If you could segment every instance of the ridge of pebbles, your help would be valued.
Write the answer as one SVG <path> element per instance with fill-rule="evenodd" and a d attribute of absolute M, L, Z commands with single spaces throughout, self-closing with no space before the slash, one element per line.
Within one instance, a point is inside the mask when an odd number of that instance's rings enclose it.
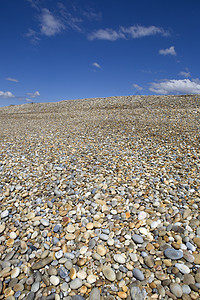
<path fill-rule="evenodd" d="M 0 154 L 0 299 L 14 300 L 18 299 L 65 300 L 101 300 L 126 299 L 130 300 L 161 299 L 199 299 L 200 289 L 200 189 L 200 95 L 180 96 L 140 96 L 116 97 L 63 101 L 59 103 L 30 104 L 0 108 L 1 143 Z"/>

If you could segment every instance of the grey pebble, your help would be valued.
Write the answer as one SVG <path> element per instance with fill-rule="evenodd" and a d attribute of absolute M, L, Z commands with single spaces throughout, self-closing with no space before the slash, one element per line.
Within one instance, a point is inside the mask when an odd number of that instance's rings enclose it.
<path fill-rule="evenodd" d="M 172 248 L 168 248 L 164 251 L 164 255 L 168 258 L 175 260 L 181 259 L 183 256 L 183 252 L 179 250 L 176 250 Z"/>
<path fill-rule="evenodd" d="M 132 239 L 135 243 L 140 244 L 142 244 L 144 241 L 142 237 L 140 235 L 134 234 L 132 237 Z"/>
<path fill-rule="evenodd" d="M 143 271 L 141 271 L 137 268 L 136 267 L 133 271 L 133 276 L 137 279 L 141 281 L 144 280 L 144 276 L 142 272 Z"/>

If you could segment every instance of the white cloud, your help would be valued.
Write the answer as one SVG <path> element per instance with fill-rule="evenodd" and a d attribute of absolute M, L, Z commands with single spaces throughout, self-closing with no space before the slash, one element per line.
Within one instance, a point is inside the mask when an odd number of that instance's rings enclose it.
<path fill-rule="evenodd" d="M 160 34 L 165 36 L 169 34 L 161 28 L 154 26 L 150 26 L 148 27 L 136 25 L 137 26 L 132 26 L 127 28 L 123 27 L 120 28 L 121 32 L 126 34 L 130 35 L 130 37 L 134 38 L 138 38 L 148 36 L 159 34 Z"/>
<path fill-rule="evenodd" d="M 186 78 L 191 77 L 191 75 L 189 71 L 187 72 L 183 71 L 178 74 L 181 76 L 182 76 Z"/>
<path fill-rule="evenodd" d="M 126 27 L 120 27 L 119 30 L 114 30 L 109 28 L 105 29 L 100 29 L 88 35 L 88 39 L 91 40 L 97 39 L 102 40 L 107 40 L 114 41 L 118 39 L 140 38 L 142 37 L 154 35 L 159 34 L 163 36 L 169 35 L 168 34 L 168 32 L 159 27 L 153 26 L 146 27 L 144 26 L 135 25 L 130 27 L 124 28 Z"/>
<path fill-rule="evenodd" d="M 176 56 L 177 55 L 175 50 L 174 46 L 172 46 L 169 48 L 159 50 L 159 54 L 164 55 L 171 55 Z"/>
<path fill-rule="evenodd" d="M 40 96 L 40 95 L 39 91 L 37 91 L 33 93 L 27 93 L 27 94 L 29 97 L 34 98 Z"/>
<path fill-rule="evenodd" d="M 133 86 L 135 89 L 140 91 L 144 89 L 143 88 L 137 84 L 133 84 Z"/>
<path fill-rule="evenodd" d="M 5 91 L 7 92 L 0 91 L 0 98 L 11 98 L 16 97 L 9 91 Z"/>
<path fill-rule="evenodd" d="M 14 78 L 7 77 L 6 79 L 5 77 L 5 80 L 13 82 L 17 82 L 16 83 L 20 81 Z"/>
<path fill-rule="evenodd" d="M 123 33 L 115 31 L 115 30 L 107 28 L 108 29 L 100 29 L 90 34 L 88 37 L 89 40 L 99 39 L 100 40 L 105 40 L 114 41 L 121 38 L 125 39 L 125 35 Z"/>
<path fill-rule="evenodd" d="M 151 83 L 151 87 L 149 89 L 150 91 L 155 93 L 158 94 L 166 94 L 164 95 L 171 94 L 200 94 L 200 82 L 197 78 L 197 80 L 182 79 L 184 80 L 165 80 L 161 82 L 157 83 Z"/>
<path fill-rule="evenodd" d="M 42 10 L 42 13 L 40 17 L 40 22 L 41 34 L 48 36 L 55 36 L 53 35 L 60 33 L 64 28 L 65 30 L 65 26 L 61 20 L 61 19 L 55 17 L 49 10 L 45 8 L 45 9 Z"/>
<path fill-rule="evenodd" d="M 36 31 L 29 28 L 27 34 L 26 32 L 25 37 L 29 38 L 32 44 L 36 45 L 40 40 L 40 39 L 37 32 Z"/>
<path fill-rule="evenodd" d="M 101 67 L 97 62 L 93 62 L 92 65 L 97 68 L 101 68 Z"/>

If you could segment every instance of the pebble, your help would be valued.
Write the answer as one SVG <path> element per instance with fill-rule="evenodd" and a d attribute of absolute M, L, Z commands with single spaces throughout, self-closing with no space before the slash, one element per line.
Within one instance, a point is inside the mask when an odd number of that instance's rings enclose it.
<path fill-rule="evenodd" d="M 106 278 L 107 279 L 110 281 L 115 281 L 116 277 L 116 275 L 112 268 L 110 266 L 106 265 L 104 265 L 103 267 L 103 271 L 102 269 L 104 275 Z"/>
<path fill-rule="evenodd" d="M 119 254 L 115 254 L 114 256 L 114 260 L 119 263 L 122 264 L 124 264 L 126 261 L 125 257 Z"/>
<path fill-rule="evenodd" d="M 181 298 L 183 293 L 182 289 L 180 285 L 176 283 L 171 283 L 170 285 L 170 289 L 171 291 L 176 297 Z"/>
<path fill-rule="evenodd" d="M 90 291 L 90 295 L 89 300 L 100 300 L 100 292 L 98 288 L 93 288 L 91 292 Z"/>
<path fill-rule="evenodd" d="M 183 274 L 189 274 L 190 272 L 189 266 L 188 268 L 185 264 L 177 263 L 176 262 L 175 267 Z"/>
<path fill-rule="evenodd" d="M 136 267 L 133 271 L 133 276 L 137 279 L 142 281 L 143 279 L 144 281 L 144 276 L 141 270 L 137 269 Z"/>
<path fill-rule="evenodd" d="M 0 108 L 0 123 L 2 134 L 0 153 L 1 157 L 0 168 L 2 178 L 0 186 L 0 293 L 6 299 L 48 299 L 79 300 L 104 298 L 108 300 L 121 299 L 172 299 L 181 298 L 185 300 L 198 299 L 200 286 L 200 226 L 199 209 L 200 205 L 199 144 L 199 118 L 197 118 L 199 96 L 179 96 L 138 96 L 101 98 L 34 104 Z"/>
<path fill-rule="evenodd" d="M 52 285 L 57 286 L 60 282 L 60 281 L 59 277 L 58 277 L 54 275 L 50 276 L 50 281 Z"/>
<path fill-rule="evenodd" d="M 77 278 L 73 280 L 70 282 L 70 288 L 74 290 L 79 289 L 82 285 L 83 283 L 81 279 L 79 278 Z"/>
<path fill-rule="evenodd" d="M 134 242 L 138 244 L 142 244 L 144 241 L 142 237 L 139 235 L 135 234 L 131 236 L 133 237 L 132 238 Z"/>
<path fill-rule="evenodd" d="M 172 248 L 169 248 L 165 250 L 164 253 L 166 257 L 173 260 L 177 260 L 182 258 L 183 256 L 183 252 L 179 250 L 176 250 Z"/>

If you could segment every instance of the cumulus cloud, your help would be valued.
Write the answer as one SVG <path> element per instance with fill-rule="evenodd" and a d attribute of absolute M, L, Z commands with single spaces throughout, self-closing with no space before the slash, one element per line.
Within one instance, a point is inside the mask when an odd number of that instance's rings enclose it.
<path fill-rule="evenodd" d="M 181 76 L 182 76 L 186 78 L 191 77 L 191 75 L 189 71 L 187 72 L 183 71 L 178 74 Z"/>
<path fill-rule="evenodd" d="M 177 55 L 175 49 L 175 47 L 173 46 L 170 47 L 165 49 L 161 49 L 159 50 L 159 54 L 164 55 L 171 55 L 176 56 Z"/>
<path fill-rule="evenodd" d="M 11 98 L 16 97 L 9 91 L 5 91 L 7 92 L 0 91 L 0 98 Z"/>
<path fill-rule="evenodd" d="M 53 36 L 61 32 L 61 30 L 65 29 L 65 26 L 61 20 L 53 15 L 48 9 L 44 8 L 40 17 L 40 24 L 41 34 L 48 36 Z"/>
<path fill-rule="evenodd" d="M 133 84 L 133 86 L 135 89 L 140 91 L 144 89 L 143 88 L 137 84 Z"/>
<path fill-rule="evenodd" d="M 165 80 L 158 83 L 151 83 L 151 87 L 148 89 L 152 92 L 158 94 L 166 94 L 164 95 L 171 94 L 200 94 L 200 81 L 198 80 L 194 80 L 184 79 L 182 80 Z"/>
<path fill-rule="evenodd" d="M 88 35 L 88 39 L 91 40 L 97 39 L 102 40 L 107 40 L 114 41 L 120 39 L 127 39 L 134 38 L 132 39 L 148 36 L 160 34 L 160 35 L 164 36 L 168 35 L 168 32 L 159 27 L 153 26 L 146 27 L 144 26 L 134 25 L 136 26 L 124 27 L 120 27 L 119 30 L 115 30 L 108 28 L 104 29 L 100 29 L 96 31 L 95 31 Z"/>
<path fill-rule="evenodd" d="M 32 98 L 36 98 L 36 97 L 40 96 L 40 95 L 39 91 L 37 91 L 33 93 L 27 93 L 28 96 Z"/>
<path fill-rule="evenodd" d="M 18 83 L 20 81 L 14 78 L 8 77 L 6 78 L 5 79 L 5 80 Z"/>
<path fill-rule="evenodd" d="M 93 62 L 92 65 L 97 68 L 101 68 L 101 67 L 97 62 Z"/>

